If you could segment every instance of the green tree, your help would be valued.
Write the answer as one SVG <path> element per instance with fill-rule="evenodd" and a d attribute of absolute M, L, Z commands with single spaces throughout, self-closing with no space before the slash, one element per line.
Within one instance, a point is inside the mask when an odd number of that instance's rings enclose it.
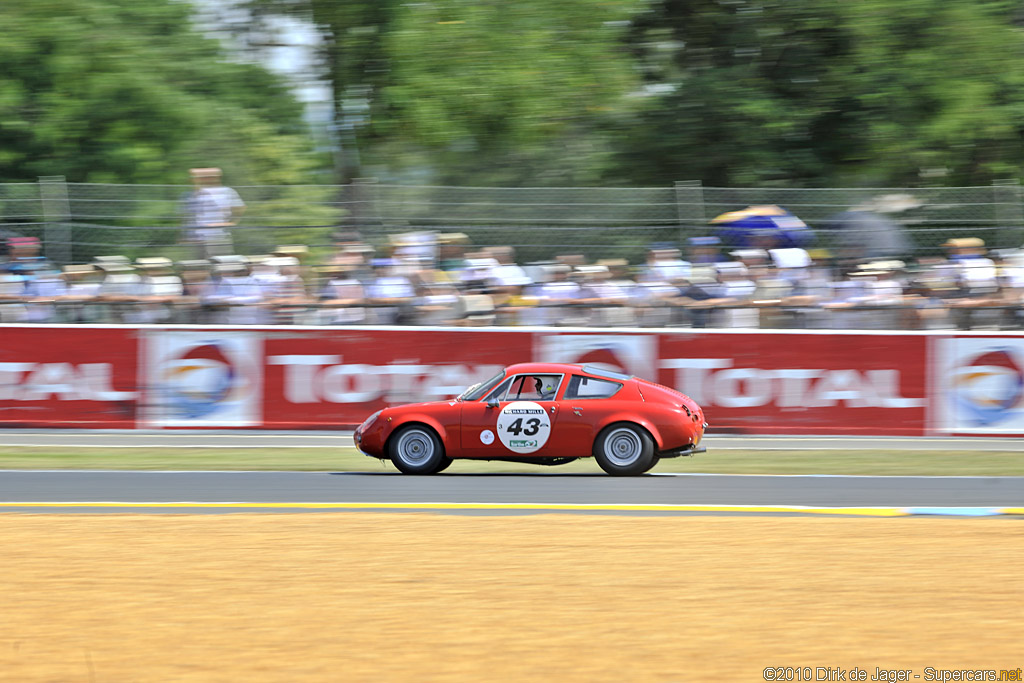
<path fill-rule="evenodd" d="M 497 0 L 439 0 L 430 4 L 364 0 L 340 3 L 333 0 L 253 0 L 248 4 L 257 16 L 277 12 L 296 12 L 311 17 L 326 39 L 325 63 L 335 94 L 344 148 L 338 172 L 343 183 L 356 174 L 454 184 L 587 183 L 597 181 L 611 153 L 606 128 L 630 112 L 635 103 L 628 96 L 638 82 L 621 40 L 629 18 L 644 1 L 526 0 L 510 3 Z"/>
<path fill-rule="evenodd" d="M 311 154 L 299 106 L 281 82 L 259 66 L 229 61 L 217 42 L 204 37 L 193 27 L 190 4 L 171 0 L 35 0 L 29 3 L 0 3 L 0 133 L 0 181 L 27 181 L 41 175 L 63 175 L 73 182 L 187 183 L 187 167 L 198 165 L 220 165 L 233 183 L 301 182 L 318 162 Z"/>
<path fill-rule="evenodd" d="M 942 184 L 976 184 L 1020 173 L 1024 124 L 1024 37 L 1014 25 L 1013 4 L 1000 0 L 861 0 L 839 3 L 828 0 L 741 0 L 723 4 L 712 0 L 662 0 L 647 14 L 638 16 L 628 41 L 657 95 L 648 98 L 643 116 L 620 131 L 618 177 L 648 183 L 662 183 L 677 179 L 699 179 L 710 185 L 804 184 L 917 185 L 924 176 L 939 177 Z"/>

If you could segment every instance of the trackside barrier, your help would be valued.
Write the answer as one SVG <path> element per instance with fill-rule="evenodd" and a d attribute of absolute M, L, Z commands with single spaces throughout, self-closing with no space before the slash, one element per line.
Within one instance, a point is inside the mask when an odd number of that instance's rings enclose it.
<path fill-rule="evenodd" d="M 543 328 L 278 327 L 57 325 L 0 325 L 0 426 L 13 427 L 349 429 L 385 405 L 450 398 L 509 364 L 533 360 L 575 363 L 602 363 L 688 393 L 704 407 L 713 433 L 875 435 L 1024 435 L 1024 333 L 1004 333 L 675 330 Z"/>

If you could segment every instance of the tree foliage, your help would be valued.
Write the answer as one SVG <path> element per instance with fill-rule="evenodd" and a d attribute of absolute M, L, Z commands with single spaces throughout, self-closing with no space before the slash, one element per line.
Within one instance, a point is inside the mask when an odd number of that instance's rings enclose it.
<path fill-rule="evenodd" d="M 23 3 L 0 3 L 0 132 L 0 181 L 26 181 L 42 175 L 63 175 L 74 182 L 187 183 L 186 168 L 197 165 L 220 165 L 233 182 L 298 182 L 306 177 L 311 163 L 299 106 L 282 83 L 259 66 L 229 61 L 217 42 L 203 37 L 191 23 L 191 6 L 172 0 L 35 0 Z"/>
<path fill-rule="evenodd" d="M 629 18 L 643 1 L 523 0 L 513 3 L 496 0 L 439 0 L 428 3 L 408 3 L 389 0 L 338 3 L 331 0 L 252 0 L 249 5 L 257 12 L 299 12 L 311 17 L 327 40 L 326 63 L 335 94 L 342 128 L 351 123 L 352 102 L 364 101 L 369 111 L 354 127 L 357 144 L 362 168 L 355 169 L 351 153 L 344 156 L 343 181 L 355 174 L 433 182 L 472 184 L 515 184 L 539 182 L 587 184 L 597 181 L 611 152 L 606 129 L 635 105 L 628 97 L 638 82 L 622 39 Z"/>
<path fill-rule="evenodd" d="M 974 184 L 1020 174 L 1024 135 L 1024 37 L 1013 23 L 1012 3 L 987 0 L 860 0 L 840 3 L 823 0 L 739 0 L 729 3 L 706 0 L 662 0 L 636 22 L 630 41 L 651 82 L 667 85 L 672 93 L 651 99 L 644 115 L 621 133 L 618 175 L 642 182 L 663 182 L 668 179 L 699 179 L 714 185 L 796 184 L 819 185 L 915 185 L 923 182 Z"/>
<path fill-rule="evenodd" d="M 1024 149 L 1024 15 L 1018 0 L 568 0 L 435 0 L 423 3 L 392 0 L 239 0 L 254 16 L 294 11 L 310 18 L 324 36 L 324 63 L 335 93 L 342 150 L 334 177 L 341 181 L 368 174 L 390 182 L 480 185 L 665 185 L 677 180 L 700 180 L 709 185 L 860 185 L 977 184 L 1020 175 Z M 326 161 L 310 156 L 298 106 L 282 84 L 263 69 L 233 58 L 194 29 L 188 3 L 171 0 L 35 0 L 0 7 L 0 182 L 58 173 L 79 181 L 180 182 L 187 166 L 215 164 L 225 167 L 230 182 L 296 183 Z"/>

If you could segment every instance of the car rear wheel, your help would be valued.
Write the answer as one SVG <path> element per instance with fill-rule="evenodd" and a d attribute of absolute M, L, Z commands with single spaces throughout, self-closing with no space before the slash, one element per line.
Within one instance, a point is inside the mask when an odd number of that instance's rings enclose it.
<path fill-rule="evenodd" d="M 430 428 L 418 425 L 410 425 L 399 430 L 389 441 L 388 448 L 390 458 L 397 469 L 406 474 L 433 474 L 446 467 L 445 461 L 451 461 L 445 456 L 443 445 L 438 437 Z"/>
<path fill-rule="evenodd" d="M 650 469 L 657 462 L 652 438 L 643 428 L 627 423 L 620 423 L 609 426 L 601 432 L 594 444 L 594 455 L 602 469 L 607 473 L 614 476 L 630 476 L 642 474 Z"/>

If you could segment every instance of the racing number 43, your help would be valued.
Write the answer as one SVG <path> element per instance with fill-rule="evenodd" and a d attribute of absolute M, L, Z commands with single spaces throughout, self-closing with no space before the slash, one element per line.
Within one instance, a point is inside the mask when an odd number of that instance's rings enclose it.
<path fill-rule="evenodd" d="M 507 428 L 506 431 L 516 436 L 522 435 L 527 436 L 534 436 L 539 430 L 541 422 L 538 418 L 529 418 L 526 422 L 526 428 L 523 427 L 523 418 L 516 418 Z"/>

